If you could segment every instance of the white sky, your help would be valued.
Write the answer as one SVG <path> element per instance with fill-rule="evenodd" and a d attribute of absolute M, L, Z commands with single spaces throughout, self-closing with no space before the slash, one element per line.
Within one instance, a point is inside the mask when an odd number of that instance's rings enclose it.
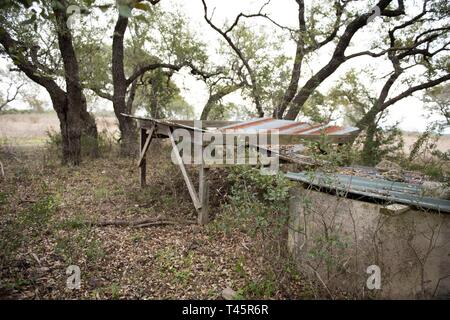
<path fill-rule="evenodd" d="M 162 0 L 160 4 L 166 9 L 179 8 L 189 19 L 192 29 L 209 45 L 209 49 L 214 52 L 220 36 L 207 25 L 203 18 L 203 8 L 201 0 Z M 390 107 L 389 115 L 389 124 L 400 121 L 400 126 L 403 130 L 412 131 L 422 131 L 426 128 L 428 121 L 424 116 L 425 112 L 421 100 L 415 97 L 410 97 Z M 232 22 L 239 12 L 254 13 L 266 1 L 256 0 L 207 0 L 210 14 L 215 7 L 213 20 L 218 26 L 227 20 Z M 205 85 L 201 81 L 197 81 L 185 71 L 175 76 L 174 80 L 182 89 L 182 94 L 189 103 L 194 106 L 197 115 L 199 115 L 207 99 L 207 93 Z M 384 74 L 390 72 L 390 65 L 378 59 L 363 57 L 349 61 L 343 65 L 319 87 L 322 92 L 326 91 L 336 80 L 352 67 L 359 69 L 367 67 L 374 68 Z M 297 24 L 297 6 L 294 0 L 274 0 L 263 10 L 279 23 L 295 28 Z M 357 33 L 352 42 L 357 51 L 368 49 L 368 45 L 376 36 L 369 27 L 365 27 Z M 333 45 L 323 47 L 317 58 L 309 65 L 315 72 L 321 66 L 328 62 Z M 288 41 L 284 49 L 289 56 L 293 57 L 295 50 L 294 42 Z M 243 104 L 242 100 L 238 94 L 228 96 L 227 100 Z M 0 59 L 0 68 L 5 69 L 7 60 Z M 375 82 L 372 86 L 379 90 L 380 84 Z M 21 103 L 16 103 L 12 105 L 20 108 Z M 4 83 L 0 90 L 6 91 Z M 42 97 L 49 99 L 46 94 L 42 93 Z M 108 109 L 112 110 L 112 106 L 108 102 Z M 101 105 L 105 106 L 105 101 L 101 100 Z M 305 81 L 308 77 L 303 77 L 301 81 Z M 372 23 L 379 23 L 378 18 Z M 262 23 L 262 19 L 257 19 Z"/>

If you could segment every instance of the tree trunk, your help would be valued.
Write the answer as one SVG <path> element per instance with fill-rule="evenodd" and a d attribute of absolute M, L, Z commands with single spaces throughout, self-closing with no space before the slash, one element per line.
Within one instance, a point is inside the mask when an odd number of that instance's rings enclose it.
<path fill-rule="evenodd" d="M 86 106 L 83 107 L 81 112 L 82 128 L 82 134 L 86 140 L 82 147 L 86 148 L 90 156 L 94 158 L 98 157 L 100 155 L 98 141 L 98 133 L 96 124 L 95 119 L 87 110 Z"/>
<path fill-rule="evenodd" d="M 23 43 L 12 38 L 8 31 L 0 25 L 0 42 L 17 67 L 29 77 L 33 81 L 44 87 L 48 92 L 51 98 L 54 110 L 55 110 L 60 121 L 60 127 L 62 139 L 62 158 L 64 164 L 69 164 L 78 165 L 81 160 L 81 132 L 84 130 L 87 134 L 95 139 L 95 146 L 97 143 L 97 130 L 94 122 L 91 116 L 87 113 L 86 104 L 80 84 L 78 63 L 73 46 L 71 33 L 67 26 L 67 16 L 66 12 L 67 2 L 60 0 L 53 7 L 56 19 L 56 29 L 58 38 L 58 42 L 64 64 L 65 77 L 66 83 L 66 91 L 60 88 L 52 78 L 38 71 L 38 66 L 26 57 L 22 56 L 26 49 Z"/>
<path fill-rule="evenodd" d="M 331 61 L 324 67 L 306 82 L 292 101 L 292 105 L 289 109 L 284 119 L 289 120 L 295 120 L 302 108 L 305 103 L 317 87 L 326 79 L 337 70 L 337 68 L 345 61 L 344 54 L 333 57 Z"/>
<path fill-rule="evenodd" d="M 86 112 L 86 101 L 83 95 L 79 74 L 79 67 L 75 52 L 73 45 L 71 32 L 67 25 L 67 15 L 65 9 L 67 5 L 66 1 L 61 0 L 53 6 L 56 19 L 56 28 L 59 48 L 63 62 L 66 87 L 66 102 L 62 109 L 62 113 L 60 117 L 60 121 L 61 133 L 63 137 L 63 162 L 75 165 L 79 165 L 81 161 L 81 136 L 83 124 L 82 117 L 82 113 Z"/>
<path fill-rule="evenodd" d="M 60 128 L 62 139 L 62 160 L 63 164 L 69 164 L 78 165 L 81 160 L 81 133 L 84 132 L 95 140 L 94 149 L 98 151 L 97 147 L 97 130 L 93 118 L 88 114 L 86 106 L 86 101 L 83 95 L 79 77 L 79 70 L 78 63 L 73 46 L 71 33 L 67 26 L 66 1 L 60 0 L 53 7 L 56 19 L 56 30 L 58 38 L 58 42 L 64 66 L 66 85 L 66 91 L 60 88 L 52 78 L 38 71 L 38 66 L 22 55 L 26 50 L 23 43 L 12 38 L 8 31 L 0 25 L 0 42 L 17 67 L 29 77 L 33 81 L 44 87 L 48 92 L 51 98 L 54 110 L 56 111 L 60 124 Z"/>
<path fill-rule="evenodd" d="M 152 77 L 151 82 L 150 102 L 150 109 L 151 117 L 155 119 L 159 119 L 160 117 L 159 107 L 157 93 L 155 87 L 156 89 L 156 79 L 153 79 Z"/>
<path fill-rule="evenodd" d="M 366 129 L 365 138 L 363 144 L 362 156 L 362 160 L 363 164 L 368 165 L 375 165 L 378 161 L 376 154 L 378 150 L 378 146 L 375 145 L 375 138 L 377 127 L 377 125 L 374 118 L 367 126 Z"/>
<path fill-rule="evenodd" d="M 201 114 L 200 120 L 207 120 L 210 112 L 212 108 L 214 105 L 215 101 L 211 101 L 212 99 L 211 95 L 204 107 Z"/>
<path fill-rule="evenodd" d="M 121 154 L 127 156 L 136 154 L 137 149 L 137 132 L 136 125 L 133 119 L 121 115 L 121 113 L 129 113 L 126 102 L 127 86 L 124 68 L 124 36 L 128 23 L 128 18 L 119 14 L 114 31 L 112 49 L 112 70 L 114 94 L 113 95 L 113 106 L 115 114 L 119 122 L 119 127 L 121 134 L 120 147 L 121 145 Z"/>

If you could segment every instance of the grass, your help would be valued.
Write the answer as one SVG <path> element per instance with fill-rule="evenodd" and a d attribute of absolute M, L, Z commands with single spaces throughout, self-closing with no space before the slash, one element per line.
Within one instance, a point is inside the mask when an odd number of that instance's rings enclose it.
<path fill-rule="evenodd" d="M 64 234 L 56 239 L 55 253 L 63 259 L 67 265 L 78 264 L 82 264 L 95 265 L 105 254 L 101 244 L 99 240 L 95 238 L 95 235 L 89 227 L 85 226 L 78 230 L 78 232 L 69 234 Z"/>
<path fill-rule="evenodd" d="M 268 277 L 267 276 L 261 280 L 251 280 L 242 290 L 242 296 L 246 298 L 269 298 L 273 296 L 277 287 L 276 281 L 274 276 Z"/>
<path fill-rule="evenodd" d="M 78 214 L 70 218 L 56 223 L 56 227 L 60 229 L 70 230 L 75 229 L 81 229 L 87 227 L 86 221 L 88 221 L 87 216 L 83 214 Z"/>
<path fill-rule="evenodd" d="M 9 138 L 8 140 L 8 144 L 10 145 L 17 146 L 44 146 L 47 142 L 47 138 L 45 137 L 17 137 L 13 138 Z"/>
<path fill-rule="evenodd" d="M 1 192 L 0 193 L 0 206 L 2 206 L 7 203 L 8 198 L 8 194 Z"/>
<path fill-rule="evenodd" d="M 121 288 L 119 284 L 115 283 L 112 283 L 110 287 L 111 298 L 115 300 L 119 299 L 120 298 Z"/>

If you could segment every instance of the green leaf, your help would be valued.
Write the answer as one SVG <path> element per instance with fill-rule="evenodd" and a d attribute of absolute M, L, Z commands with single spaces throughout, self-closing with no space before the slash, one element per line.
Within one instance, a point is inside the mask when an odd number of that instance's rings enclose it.
<path fill-rule="evenodd" d="M 99 5 L 98 8 L 103 12 L 105 12 L 109 9 L 110 5 Z"/>
<path fill-rule="evenodd" d="M 148 11 L 146 12 L 150 11 L 150 7 L 146 4 L 142 3 L 136 3 L 134 7 L 137 9 L 145 11 Z"/>
<path fill-rule="evenodd" d="M 121 16 L 128 17 L 128 18 L 132 16 L 132 12 L 131 14 L 132 9 L 127 5 L 122 4 L 118 4 L 118 7 L 119 13 Z"/>

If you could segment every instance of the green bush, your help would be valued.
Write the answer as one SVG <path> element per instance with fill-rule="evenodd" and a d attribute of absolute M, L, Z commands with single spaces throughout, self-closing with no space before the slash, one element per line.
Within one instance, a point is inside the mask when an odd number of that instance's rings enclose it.
<path fill-rule="evenodd" d="M 288 209 L 289 191 L 291 184 L 289 180 L 285 178 L 281 171 L 275 175 L 262 175 L 259 170 L 249 167 L 236 166 L 232 168 L 227 180 L 231 186 L 228 204 L 225 205 L 226 215 L 226 224 L 227 228 L 236 227 L 252 235 L 258 230 L 276 227 L 278 231 L 286 224 L 288 213 Z"/>
<path fill-rule="evenodd" d="M 91 152 L 97 143 L 98 146 L 98 152 L 101 156 L 112 150 L 113 146 L 117 143 L 112 136 L 110 136 L 106 130 L 98 133 L 97 141 L 91 137 L 83 134 L 80 141 L 82 154 L 83 157 L 92 156 Z M 47 136 L 47 147 L 49 151 L 54 154 L 60 154 L 62 147 L 62 137 L 61 133 L 53 130 L 49 130 L 46 132 Z"/>
<path fill-rule="evenodd" d="M 28 226 L 37 226 L 42 227 L 46 225 L 49 221 L 55 211 L 57 207 L 57 201 L 53 196 L 49 195 L 40 199 L 36 202 L 20 216 L 20 221 L 23 225 Z"/>
<path fill-rule="evenodd" d="M 227 179 L 230 186 L 230 193 L 220 215 L 214 221 L 211 227 L 216 228 L 223 232 L 228 233 L 238 230 L 247 234 L 254 240 L 252 249 L 264 262 L 264 267 L 258 281 L 246 273 L 243 260 L 239 260 L 234 269 L 237 274 L 246 280 L 245 286 L 238 291 L 240 298 L 272 298 L 292 279 L 295 268 L 291 268 L 292 260 L 288 253 L 287 247 L 287 227 L 288 223 L 290 190 L 292 183 L 280 172 L 275 175 L 262 175 L 258 169 L 245 166 L 236 166 L 231 168 Z"/>

